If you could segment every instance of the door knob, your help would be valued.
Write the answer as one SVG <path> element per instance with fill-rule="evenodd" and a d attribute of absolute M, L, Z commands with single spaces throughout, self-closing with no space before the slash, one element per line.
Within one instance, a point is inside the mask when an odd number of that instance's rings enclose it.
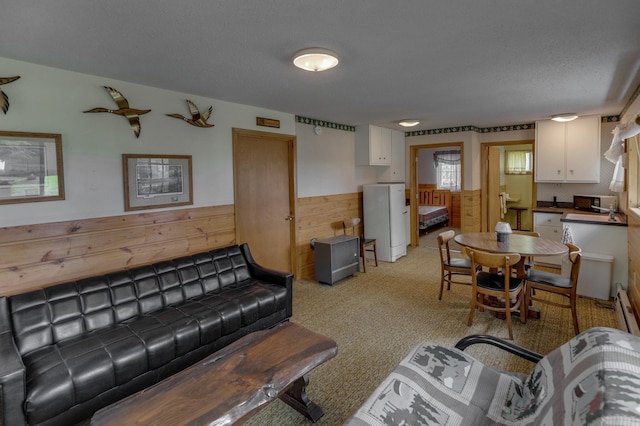
<path fill-rule="evenodd" d="M 288 216 L 284 218 L 286 219 L 284 220 L 291 221 L 295 218 L 292 216 Z"/>

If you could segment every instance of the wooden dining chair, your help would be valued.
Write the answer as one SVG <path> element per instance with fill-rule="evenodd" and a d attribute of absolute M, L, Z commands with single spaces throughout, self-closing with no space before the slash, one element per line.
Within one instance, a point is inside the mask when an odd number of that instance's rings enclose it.
<path fill-rule="evenodd" d="M 471 263 L 469 258 L 465 257 L 452 257 L 450 252 L 449 241 L 453 239 L 455 235 L 455 230 L 448 230 L 438 234 L 437 241 L 440 253 L 441 267 L 441 280 L 440 285 L 439 300 L 441 300 L 443 295 L 444 283 L 447 282 L 447 290 L 450 290 L 452 283 L 459 284 L 471 285 L 471 280 L 459 281 L 453 278 L 457 276 L 467 276 L 470 278 L 472 274 Z"/>
<path fill-rule="evenodd" d="M 570 275 L 567 277 L 557 274 L 536 269 L 530 269 L 527 275 L 525 297 L 525 306 L 529 306 L 532 301 L 536 301 L 554 306 L 571 309 L 575 335 L 579 334 L 579 326 L 577 316 L 576 307 L 577 295 L 576 291 L 582 255 L 581 250 L 578 246 L 570 243 L 565 243 L 569 249 L 569 259 L 571 263 L 571 268 Z M 544 291 L 560 295 L 568 299 L 567 303 L 563 303 L 548 299 L 543 298 L 535 294 L 536 290 Z"/>
<path fill-rule="evenodd" d="M 363 265 L 363 272 L 367 273 L 366 272 L 366 267 L 367 259 L 366 255 L 368 251 L 373 254 L 376 268 L 378 266 L 377 251 L 377 240 L 369 238 L 370 239 L 364 238 L 364 234 L 359 236 L 360 250 L 360 256 L 362 257 Z M 347 218 L 349 219 L 344 219 L 342 223 L 343 227 L 343 233 L 347 236 L 347 228 L 352 227 L 352 235 L 356 237 L 356 227 L 360 222 L 360 218 Z"/>
<path fill-rule="evenodd" d="M 497 273 L 481 270 L 472 275 L 472 289 L 471 308 L 467 325 L 472 326 L 475 310 L 478 308 L 492 311 L 505 313 L 508 331 L 509 339 L 513 340 L 511 313 L 518 310 L 522 307 L 527 307 L 523 301 L 525 283 L 524 279 L 512 276 L 511 272 L 512 266 L 519 262 L 522 257 L 517 253 L 491 253 L 467 248 L 467 253 L 471 261 L 471 268 L 485 267 L 492 271 L 502 271 Z M 522 322 L 526 322 L 526 312 L 520 316 Z"/>

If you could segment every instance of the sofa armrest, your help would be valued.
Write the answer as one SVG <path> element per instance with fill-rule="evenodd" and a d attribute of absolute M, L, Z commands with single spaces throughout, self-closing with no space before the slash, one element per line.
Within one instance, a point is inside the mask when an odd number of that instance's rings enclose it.
<path fill-rule="evenodd" d="M 8 302 L 6 297 L 0 297 L 0 412 L 2 416 L 0 420 L 0 424 L 5 425 L 22 425 L 26 424 L 23 408 L 24 398 L 25 400 L 26 377 L 25 368 L 20 355 L 15 344 L 12 331 L 10 328 L 10 322 L 8 308 Z"/>
<path fill-rule="evenodd" d="M 470 335 L 458 341 L 455 346 L 458 349 L 463 351 L 468 347 L 474 344 L 488 344 L 494 346 L 532 362 L 537 363 L 543 358 L 543 355 L 534 352 L 505 340 L 489 335 Z"/>
<path fill-rule="evenodd" d="M 292 284 L 294 275 L 291 273 L 278 271 L 264 267 L 256 263 L 251 253 L 247 243 L 240 244 L 240 249 L 247 263 L 250 275 L 254 278 L 267 282 L 280 285 L 285 286 L 287 291 L 288 297 L 287 315 L 292 316 Z"/>

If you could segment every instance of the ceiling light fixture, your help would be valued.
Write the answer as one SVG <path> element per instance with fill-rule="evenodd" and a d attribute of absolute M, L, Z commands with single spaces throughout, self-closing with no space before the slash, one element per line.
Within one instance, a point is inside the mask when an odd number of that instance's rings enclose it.
<path fill-rule="evenodd" d="M 562 114 L 559 114 L 552 116 L 551 120 L 559 122 L 565 122 L 572 121 L 578 118 L 578 115 L 574 113 L 566 113 Z"/>
<path fill-rule="evenodd" d="M 398 124 L 404 127 L 412 127 L 417 125 L 421 122 L 419 120 L 411 119 L 404 119 L 406 120 L 401 120 Z"/>
<path fill-rule="evenodd" d="M 339 62 L 336 54 L 328 49 L 320 48 L 308 48 L 299 51 L 294 54 L 293 61 L 294 65 L 297 67 L 307 71 L 317 72 L 326 70 L 335 67 Z"/>

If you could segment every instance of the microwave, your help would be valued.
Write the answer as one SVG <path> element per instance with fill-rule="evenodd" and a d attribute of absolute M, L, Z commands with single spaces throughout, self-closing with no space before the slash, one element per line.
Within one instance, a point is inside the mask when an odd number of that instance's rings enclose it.
<path fill-rule="evenodd" d="M 617 196 L 603 195 L 574 195 L 574 209 L 584 211 L 588 211 L 602 213 L 609 209 L 611 205 L 615 211 L 617 208 Z M 593 206 L 601 208 L 606 210 L 601 210 Z"/>

